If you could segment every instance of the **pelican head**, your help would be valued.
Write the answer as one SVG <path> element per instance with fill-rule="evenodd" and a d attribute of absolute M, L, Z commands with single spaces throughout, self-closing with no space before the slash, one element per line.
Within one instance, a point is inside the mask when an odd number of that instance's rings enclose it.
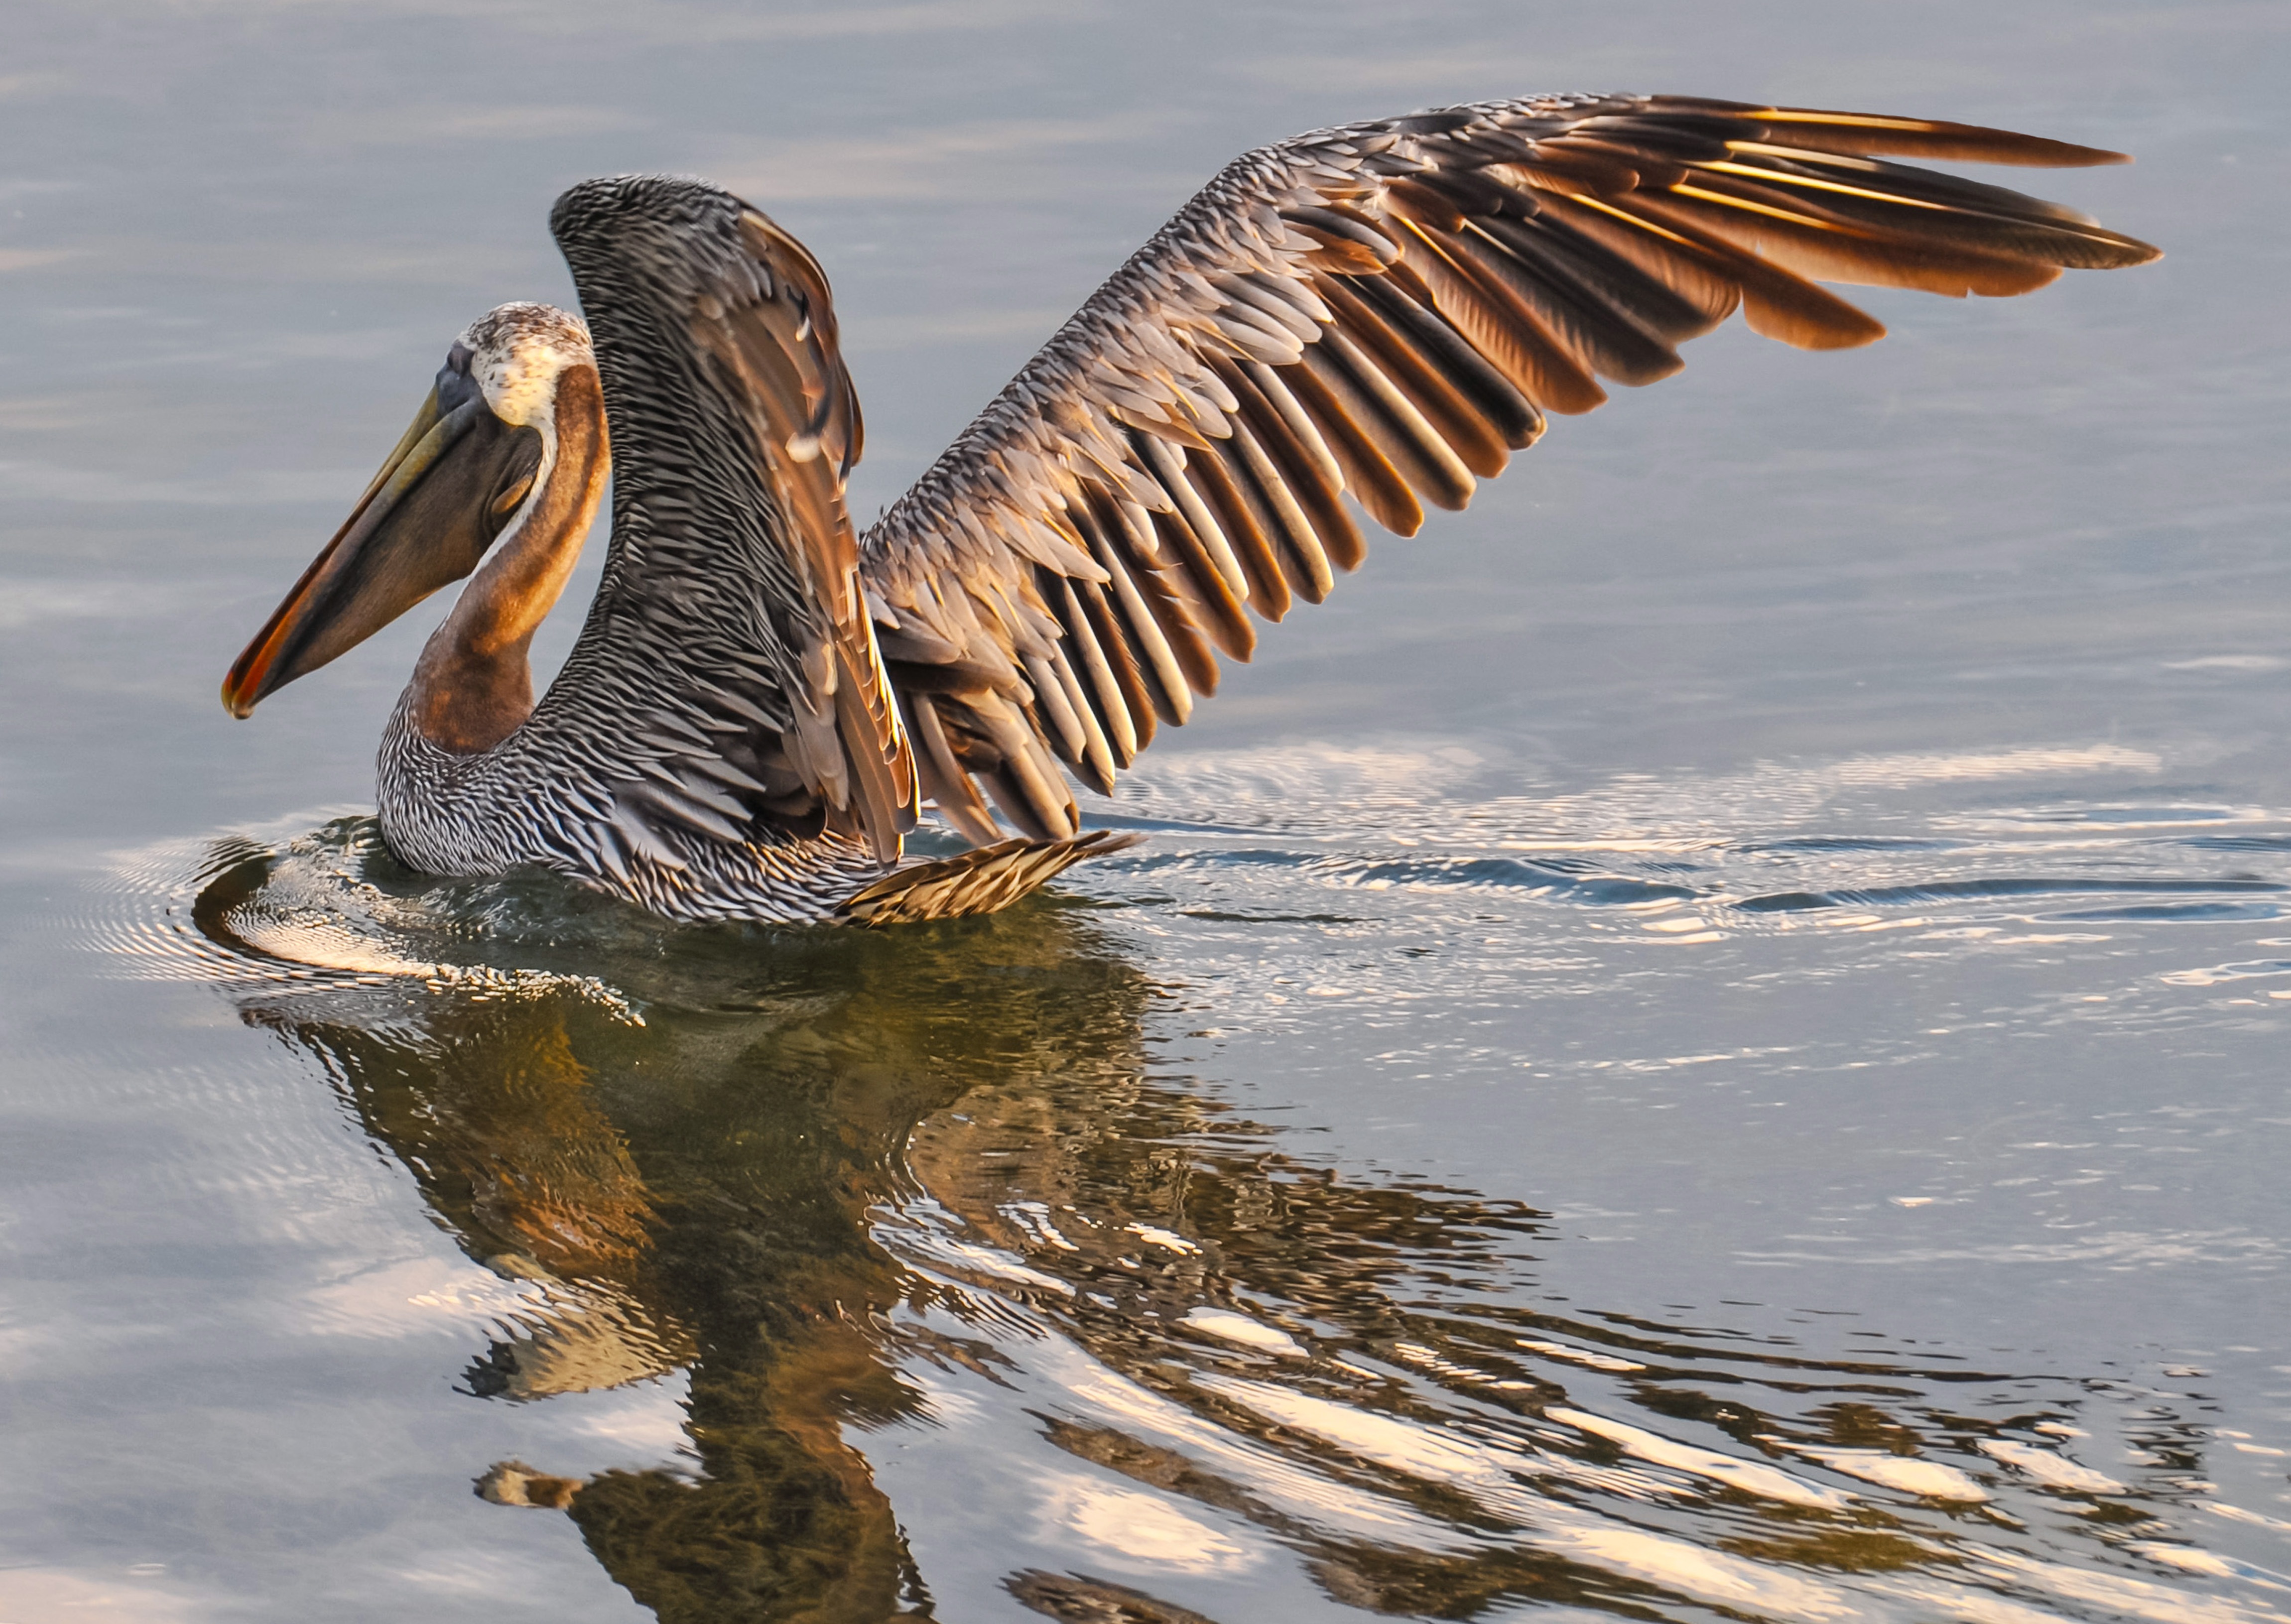
<path fill-rule="evenodd" d="M 505 535 L 526 544 L 502 546 L 451 616 L 422 663 L 430 678 L 461 656 L 459 700 L 484 708 L 485 664 L 511 655 L 522 673 L 525 640 L 563 589 L 603 483 L 603 408 L 589 334 L 580 318 L 545 304 L 510 303 L 494 310 L 460 334 L 409 428 L 338 530 L 232 666 L 221 691 L 226 709 L 243 719 L 271 691 L 334 660 L 441 588 L 471 575 Z"/>

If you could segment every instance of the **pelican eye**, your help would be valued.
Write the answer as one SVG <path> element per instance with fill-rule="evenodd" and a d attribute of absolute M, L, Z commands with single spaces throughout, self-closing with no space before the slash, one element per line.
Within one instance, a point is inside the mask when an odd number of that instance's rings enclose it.
<path fill-rule="evenodd" d="M 438 409 L 441 414 L 449 414 L 464 404 L 480 398 L 481 390 L 477 380 L 466 370 L 467 356 L 456 346 L 456 358 L 450 358 L 446 366 L 440 368 L 436 379 Z M 457 368 L 454 363 L 455 358 L 462 359 L 462 366 Z"/>

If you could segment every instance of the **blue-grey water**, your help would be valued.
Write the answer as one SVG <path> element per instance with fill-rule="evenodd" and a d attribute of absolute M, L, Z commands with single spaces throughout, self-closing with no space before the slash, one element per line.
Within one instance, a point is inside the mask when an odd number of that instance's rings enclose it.
<path fill-rule="evenodd" d="M 2264 4 L 1072 4 L 18 3 L 0 56 L 0 1620 L 1322 1620 L 1359 1616 L 2256 1623 L 2291 1616 L 2291 486 L 2286 468 L 2291 10 Z M 829 268 L 870 423 L 859 511 L 890 500 L 1105 273 L 1234 152 L 1316 125 L 1498 93 L 1645 88 L 1961 118 L 2135 152 L 2135 167 L 2011 177 L 2166 248 L 2162 263 L 1994 302 L 1861 291 L 1894 333 L 1874 350 L 1805 356 L 1729 328 L 1692 347 L 1684 375 L 1555 429 L 1509 476 L 1284 624 L 1094 817 L 1152 834 L 1003 917 L 879 934 L 675 929 L 531 878 L 441 886 L 397 867 L 370 823 L 373 744 L 434 609 L 231 723 L 214 699 L 222 669 L 354 499 L 461 326 L 508 298 L 571 299 L 543 220 L 571 181 L 639 167 L 704 173 L 772 210 Z"/>

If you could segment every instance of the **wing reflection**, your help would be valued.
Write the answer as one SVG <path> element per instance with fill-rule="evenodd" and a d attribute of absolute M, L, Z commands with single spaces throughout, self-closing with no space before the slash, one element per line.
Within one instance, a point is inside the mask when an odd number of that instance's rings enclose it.
<path fill-rule="evenodd" d="M 282 851 L 217 850 L 191 912 L 199 952 L 246 1017 L 311 1055 L 470 1257 L 520 1287 L 529 1307 L 470 1360 L 462 1386 L 478 1399 L 525 1402 L 687 1371 L 690 1459 L 577 1480 L 512 1461 L 485 1472 L 488 1499 L 566 1508 L 610 1574 L 665 1620 L 936 1616 L 907 1537 L 879 1440 L 941 1435 L 977 1469 L 1010 1550 L 986 1555 L 1009 1598 L 1052 1618 L 1181 1621 L 1307 1586 L 1314 1604 L 1457 1618 L 1531 1602 L 1660 1618 L 2125 1617 L 2195 1624 L 2281 1619 L 2278 1576 L 2212 1556 L 2186 1527 L 2208 1434 L 2158 1395 L 2134 1411 L 2101 1382 L 1979 1372 L 1883 1346 L 1857 1361 L 1807 1357 L 1776 1335 L 1552 1305 L 1534 1294 L 1542 1214 L 1418 1181 L 1335 1177 L 1154 1063 L 1150 1013 L 1162 993 L 1080 908 L 1050 904 L 899 933 L 674 930 L 510 880 L 453 888 L 398 875 L 354 821 Z M 2119 1424 L 2147 1465 L 2075 1440 Z"/>

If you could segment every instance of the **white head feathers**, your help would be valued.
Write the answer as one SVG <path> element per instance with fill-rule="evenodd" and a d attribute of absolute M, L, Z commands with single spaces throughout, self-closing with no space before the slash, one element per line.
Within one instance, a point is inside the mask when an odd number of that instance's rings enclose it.
<path fill-rule="evenodd" d="M 595 365 L 588 327 L 580 318 L 555 307 L 530 301 L 502 304 L 468 326 L 458 342 L 470 351 L 469 369 L 492 413 L 507 424 L 532 427 L 553 438 L 556 388 L 559 377 L 568 366 Z"/>

